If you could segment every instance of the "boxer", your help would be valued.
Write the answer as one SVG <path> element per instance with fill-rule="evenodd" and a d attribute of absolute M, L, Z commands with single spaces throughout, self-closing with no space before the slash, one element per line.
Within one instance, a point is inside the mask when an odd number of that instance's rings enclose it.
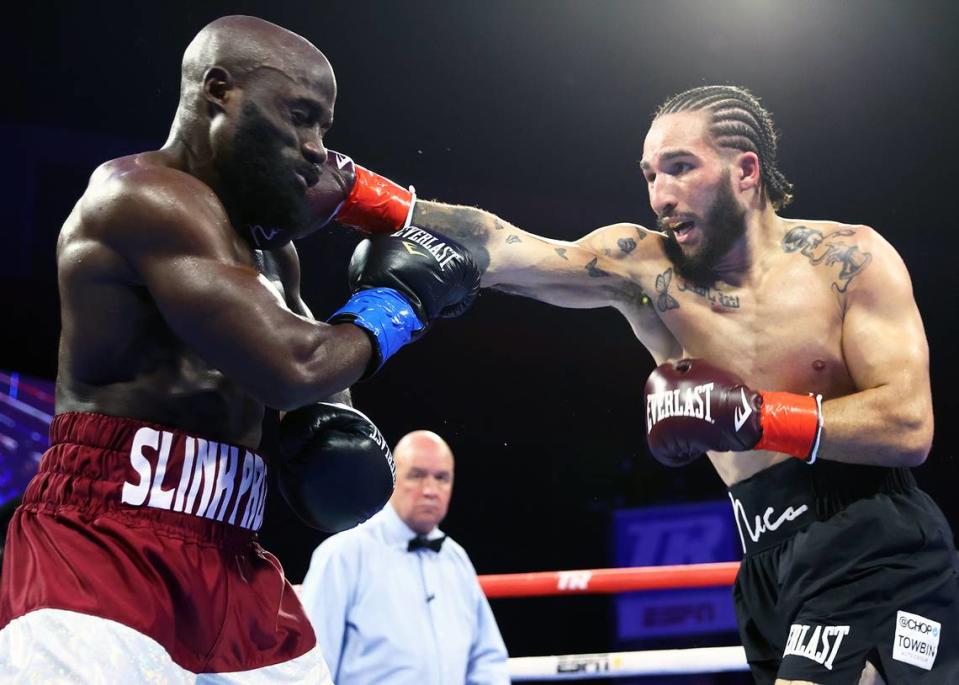
<path fill-rule="evenodd" d="M 729 492 L 746 556 L 734 589 L 740 632 L 754 677 L 760 683 L 856 683 L 868 662 L 863 682 L 920 683 L 959 682 L 959 570 L 952 532 L 938 507 L 916 486 L 909 469 L 926 460 L 933 434 L 927 343 L 906 268 L 893 247 L 869 226 L 782 217 L 795 189 L 777 165 L 777 138 L 771 115 L 749 91 L 735 86 L 703 86 L 672 96 L 657 110 L 645 139 L 641 166 L 658 226 L 654 230 L 627 222 L 602 227 L 573 242 L 536 236 L 482 210 L 413 199 L 412 223 L 438 241 L 440 233 L 466 246 L 482 270 L 482 285 L 570 308 L 615 307 L 659 366 L 647 382 L 644 416 L 651 453 L 673 467 L 707 454 Z"/>
<path fill-rule="evenodd" d="M 343 171 L 324 148 L 323 137 L 332 122 L 336 85 L 331 66 L 315 46 L 296 34 L 257 18 L 234 16 L 216 20 L 197 33 L 183 57 L 180 103 L 165 146 L 100 165 L 61 230 L 57 254 L 62 323 L 52 443 L 11 522 L 4 552 L 0 607 L 0 681 L 75 682 L 331 682 L 309 623 L 278 562 L 255 541 L 263 517 L 268 467 L 279 471 L 281 491 L 305 521 L 330 531 L 346 528 L 378 511 L 392 494 L 395 467 L 385 442 L 368 418 L 343 403 L 345 389 L 426 331 L 436 318 L 455 315 L 470 304 L 480 277 L 469 255 L 448 239 L 441 255 L 397 239 L 364 241 L 349 267 L 352 296 L 327 324 L 315 321 L 299 294 L 299 261 L 292 243 L 340 213 L 374 223 L 411 208 L 384 197 L 379 177 L 362 171 L 334 192 L 318 180 Z M 285 411 L 277 452 L 259 442 L 266 409 Z"/>

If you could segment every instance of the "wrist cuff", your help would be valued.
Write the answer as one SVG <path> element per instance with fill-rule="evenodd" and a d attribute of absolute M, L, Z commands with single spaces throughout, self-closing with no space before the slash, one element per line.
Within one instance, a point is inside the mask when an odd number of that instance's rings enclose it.
<path fill-rule="evenodd" d="M 390 234 L 408 226 L 411 220 L 416 197 L 415 190 L 412 186 L 407 190 L 386 178 L 355 164 L 355 183 L 349 195 L 339 209 L 335 217 L 338 222 L 357 227 L 374 234 Z"/>
<path fill-rule="evenodd" d="M 328 323 L 351 323 L 365 329 L 370 335 L 374 343 L 374 356 L 363 378 L 368 377 L 374 373 L 397 351 L 412 340 L 413 335 L 425 327 L 418 318 L 408 300 L 399 292 L 390 288 L 374 288 L 358 291 L 338 310 L 329 318 Z"/>
<path fill-rule="evenodd" d="M 763 434 L 754 449 L 774 451 L 791 455 L 812 464 L 816 460 L 823 426 L 821 402 L 821 395 L 803 395 L 781 392 L 760 392 L 763 400 L 760 411 Z"/>

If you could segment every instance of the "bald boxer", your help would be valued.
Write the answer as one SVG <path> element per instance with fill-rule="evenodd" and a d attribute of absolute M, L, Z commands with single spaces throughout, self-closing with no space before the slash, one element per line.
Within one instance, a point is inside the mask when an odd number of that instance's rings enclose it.
<path fill-rule="evenodd" d="M 507 685 L 509 681 L 507 653 L 493 615 L 465 550 L 438 528 L 447 513 L 454 481 L 454 457 L 447 443 L 433 432 L 421 430 L 406 434 L 396 445 L 397 484 L 394 494 L 382 511 L 361 526 L 327 539 L 315 550 L 300 595 L 316 631 L 317 639 L 338 685 L 365 685 L 369 683 L 388 683 L 392 685 Z"/>
<path fill-rule="evenodd" d="M 336 84 L 329 62 L 309 40 L 252 16 L 218 18 L 199 32 L 184 52 L 180 100 L 169 138 L 161 149 L 109 161 L 98 168 L 61 230 L 57 253 L 62 323 L 52 444 L 10 525 L 4 557 L 0 603 L 0 682 L 54 682 L 330 682 L 312 630 L 276 559 L 256 544 L 266 496 L 267 469 L 277 467 L 283 494 L 309 524 L 332 531 L 353 525 L 380 509 L 393 488 L 393 462 L 386 442 L 367 418 L 343 403 L 342 391 L 425 331 L 435 318 L 454 315 L 467 306 L 479 284 L 476 268 L 449 240 L 442 258 L 394 240 L 365 242 L 349 266 L 353 295 L 328 324 L 315 321 L 299 294 L 299 262 L 292 241 L 323 225 L 339 212 L 368 221 L 408 222 L 409 204 L 397 205 L 385 196 L 377 178 L 326 152 L 322 138 L 332 123 Z M 266 409 L 290 411 L 280 428 L 283 449 L 276 455 L 259 442 Z"/>
<path fill-rule="evenodd" d="M 906 268 L 896 251 L 877 231 L 864 225 L 786 218 L 779 213 L 792 200 L 793 188 L 778 167 L 776 134 L 771 115 L 749 91 L 733 86 L 703 86 L 673 96 L 657 110 L 645 139 L 641 165 L 659 231 L 626 222 L 602 227 L 573 242 L 539 237 L 479 209 L 416 201 L 412 223 L 460 240 L 483 268 L 482 285 L 570 308 L 614 307 L 626 317 L 636 336 L 660 365 L 649 379 L 643 412 L 651 451 L 661 462 L 679 466 L 706 453 L 728 490 L 746 554 L 735 589 L 741 637 L 757 683 L 856 683 L 868 659 L 889 683 L 959 683 L 959 577 L 952 531 L 938 508 L 916 485 L 909 469 L 926 460 L 933 434 L 927 343 Z"/>

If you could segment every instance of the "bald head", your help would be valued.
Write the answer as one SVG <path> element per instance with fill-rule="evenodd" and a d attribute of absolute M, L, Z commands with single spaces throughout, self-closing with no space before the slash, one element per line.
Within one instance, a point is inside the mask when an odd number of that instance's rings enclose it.
<path fill-rule="evenodd" d="M 252 16 L 234 15 L 219 18 L 204 27 L 194 38 L 185 51 L 182 63 L 181 96 L 200 87 L 211 67 L 220 67 L 241 81 L 257 70 L 267 68 L 278 72 L 303 85 L 335 87 L 331 67 L 327 59 L 312 43 L 301 36 L 270 22 Z"/>
<path fill-rule="evenodd" d="M 447 513 L 452 489 L 454 465 L 452 450 L 441 437 L 431 431 L 419 430 L 405 435 L 397 444 L 394 451 L 397 473 L 396 487 L 390 502 L 400 517 L 412 530 L 425 535 L 441 522 Z"/>

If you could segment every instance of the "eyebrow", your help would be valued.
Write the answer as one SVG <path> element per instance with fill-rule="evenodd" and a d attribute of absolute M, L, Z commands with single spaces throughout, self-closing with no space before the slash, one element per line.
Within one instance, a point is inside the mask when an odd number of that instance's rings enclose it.
<path fill-rule="evenodd" d="M 672 150 L 665 152 L 660 155 L 660 162 L 663 162 L 671 160 L 675 158 L 688 156 L 695 157 L 695 154 L 690 151 L 683 149 L 679 149 L 677 150 Z M 652 169 L 652 166 L 646 161 L 644 160 L 640 162 L 640 166 L 643 171 L 648 171 Z"/>

